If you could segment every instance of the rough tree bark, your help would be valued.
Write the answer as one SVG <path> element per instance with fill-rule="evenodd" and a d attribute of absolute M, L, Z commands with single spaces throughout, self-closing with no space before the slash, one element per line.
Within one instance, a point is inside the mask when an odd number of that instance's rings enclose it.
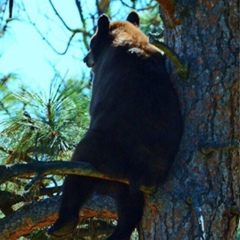
<path fill-rule="evenodd" d="M 175 1 L 159 0 L 161 7 L 160 11 L 165 25 L 164 39 L 167 44 L 174 49 L 177 54 L 188 63 L 189 71 L 189 76 L 187 80 L 180 79 L 174 72 L 174 66 L 168 63 L 169 70 L 172 74 L 172 79 L 178 91 L 180 97 L 185 124 L 185 131 L 178 158 L 168 182 L 160 188 L 156 195 L 147 198 L 147 205 L 141 227 L 141 234 L 140 239 L 156 240 L 209 239 L 220 239 L 229 240 L 236 239 L 236 234 L 239 218 L 240 198 L 239 200 L 240 180 L 239 137 L 239 44 L 239 12 L 236 0 L 183 0 Z"/>
<path fill-rule="evenodd" d="M 239 134 L 239 57 L 239 16 L 237 0 L 157 0 L 161 6 L 161 13 L 165 26 L 164 38 L 166 43 L 187 63 L 189 70 L 189 75 L 187 79 L 182 79 L 176 74 L 176 70 L 169 60 L 168 65 L 169 70 L 172 74 L 172 80 L 178 91 L 182 107 L 182 111 L 185 121 L 185 130 L 178 158 L 167 183 L 160 187 L 157 193 L 146 197 L 146 204 L 145 213 L 140 228 L 140 240 L 148 240 L 219 239 L 229 240 L 236 239 L 236 233 L 239 219 L 240 205 L 239 193 L 240 187 Z M 58 197 L 52 199 L 45 199 L 29 205 L 0 221 L 0 239 L 12 239 L 12 240 L 37 228 L 43 228 L 53 223 L 57 216 Z M 103 205 L 91 205 L 79 213 L 85 217 L 116 217 L 110 200 L 104 201 L 94 200 L 92 201 Z M 101 213 L 93 209 L 102 209 Z M 5 180 L 3 172 L 1 176 Z"/>
<path fill-rule="evenodd" d="M 30 233 L 35 230 L 47 227 L 53 224 L 56 220 L 58 216 L 58 212 L 60 200 L 60 196 L 56 196 L 49 198 L 30 203 L 7 217 L 0 220 L 0 240 L 15 240 L 22 236 L 26 235 Z M 94 195 L 93 199 L 87 202 L 84 208 L 80 211 L 79 216 L 83 218 L 94 218 L 92 217 L 101 218 L 117 218 L 116 209 L 114 203 L 110 197 L 107 198 L 99 195 Z"/>

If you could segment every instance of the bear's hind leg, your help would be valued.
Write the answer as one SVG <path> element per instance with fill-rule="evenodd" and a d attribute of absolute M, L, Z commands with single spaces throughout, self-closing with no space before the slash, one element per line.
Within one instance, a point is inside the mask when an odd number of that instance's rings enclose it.
<path fill-rule="evenodd" d="M 123 184 L 119 185 L 116 195 L 116 198 L 118 210 L 118 223 L 115 230 L 114 231 L 111 236 L 108 237 L 107 240 L 129 240 L 131 235 L 133 231 L 141 220 L 143 214 L 144 204 L 144 194 L 140 191 L 135 191 L 134 193 L 130 193 L 129 188 L 129 186 Z"/>
<path fill-rule="evenodd" d="M 84 204 L 93 192 L 95 187 L 95 179 L 91 178 L 78 176 L 74 175 L 68 175 L 64 182 L 59 212 L 59 216 L 57 220 L 52 227 L 48 230 L 48 234 L 57 237 L 61 237 L 66 235 L 72 232 L 76 227 L 78 223 L 79 219 L 79 210 Z"/>

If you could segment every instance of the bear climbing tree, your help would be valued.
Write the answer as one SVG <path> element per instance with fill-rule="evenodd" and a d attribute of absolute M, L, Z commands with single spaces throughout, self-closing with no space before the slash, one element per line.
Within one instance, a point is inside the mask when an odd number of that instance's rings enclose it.
<path fill-rule="evenodd" d="M 147 197 L 144 215 L 142 219 L 140 231 L 140 239 L 158 240 L 160 235 L 162 239 L 236 239 L 237 229 L 239 218 L 239 185 L 240 181 L 239 152 L 239 60 L 238 56 L 239 50 L 238 42 L 239 34 L 239 13 L 237 0 L 214 0 L 192 1 L 182 0 L 178 1 L 159 0 L 161 16 L 164 22 L 164 40 L 186 63 L 189 69 L 188 79 L 181 79 L 177 73 L 175 66 L 167 58 L 167 65 L 168 73 L 171 73 L 171 80 L 178 92 L 185 124 L 184 133 L 179 154 L 168 180 L 157 192 L 153 197 Z M 2 239 L 13 239 L 28 234 L 34 229 L 47 227 L 53 223 L 57 217 L 58 197 L 53 197 L 30 204 L 0 220 L 0 235 Z M 7 168 L 1 165 L 0 172 L 1 182 L 17 176 L 29 176 L 41 169 L 39 165 L 29 170 L 32 166 L 25 164 L 25 166 L 14 166 Z M 111 217 L 115 218 L 114 209 L 109 203 L 101 205 L 97 198 L 97 206 L 85 208 L 81 214 L 86 217 Z M 54 170 L 48 164 L 48 169 L 57 174 L 61 172 L 69 173 L 71 169 L 65 166 L 64 171 Z M 90 209 L 104 209 L 101 213 Z M 9 204 L 11 198 L 1 197 L 1 200 L 8 199 Z M 75 168 L 74 173 L 80 172 Z"/>
<path fill-rule="evenodd" d="M 178 98 L 165 68 L 165 58 L 156 47 L 150 44 L 148 38 L 138 29 L 139 19 L 137 13 L 133 12 L 128 15 L 127 21 L 110 22 L 107 16 L 103 15 L 99 18 L 97 31 L 91 40 L 90 46 L 91 50 L 84 59 L 87 65 L 93 69 L 94 77 L 92 95 L 90 106 L 90 113 L 91 119 L 89 128 L 85 135 L 76 148 L 71 161 L 91 163 L 99 172 L 111 177 L 129 180 L 129 185 L 116 182 L 86 177 L 70 175 L 65 178 L 59 213 L 59 217 L 55 224 L 49 229 L 48 233 L 56 237 L 62 237 L 72 232 L 77 226 L 79 219 L 79 211 L 95 191 L 109 194 L 113 193 L 117 203 L 118 223 L 109 240 L 127 240 L 142 218 L 144 206 L 144 195 L 140 188 L 142 185 L 156 188 L 165 182 L 178 150 L 183 130 L 183 126 Z"/>

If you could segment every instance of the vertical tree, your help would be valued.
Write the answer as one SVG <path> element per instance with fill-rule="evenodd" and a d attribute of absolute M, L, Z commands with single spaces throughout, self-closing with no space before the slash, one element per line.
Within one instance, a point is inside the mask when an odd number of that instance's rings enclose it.
<path fill-rule="evenodd" d="M 181 79 L 176 72 L 176 68 L 168 59 L 167 64 L 173 81 L 178 91 L 182 107 L 182 111 L 185 121 L 185 131 L 180 151 L 174 167 L 169 177 L 169 181 L 158 189 L 157 193 L 146 197 L 147 204 L 144 217 L 140 227 L 140 239 L 150 240 L 161 239 L 175 240 L 190 239 L 235 239 L 238 225 L 240 210 L 239 196 L 240 184 L 239 137 L 239 48 L 239 16 L 237 0 L 204 0 L 198 1 L 194 0 L 157 0 L 161 8 L 160 12 L 165 26 L 164 37 L 165 43 L 173 49 L 187 64 L 189 71 L 188 79 Z M 29 200 L 30 204 L 13 213 L 6 212 L 6 217 L 0 221 L 1 239 L 15 239 L 22 235 L 28 234 L 34 229 L 43 228 L 53 223 L 57 216 L 58 196 L 47 199 L 45 198 L 40 201 Z M 81 212 L 82 217 L 110 217 L 115 218 L 114 209 L 110 204 L 97 199 L 94 205 Z M 11 202 L 12 195 L 8 196 L 6 192 L 1 192 L 1 210 L 3 205 L 9 208 L 3 208 L 9 210 L 13 203 L 26 201 L 26 195 L 20 196 L 14 196 L 20 198 Z M 98 11 L 102 11 L 100 2 L 106 3 L 109 1 L 99 1 Z M 101 213 L 91 210 L 93 209 L 102 209 Z M 2 173 L 7 172 L 2 165 Z M 80 5 L 80 0 L 75 2 Z M 43 192 L 44 196 L 49 193 Z"/>
<path fill-rule="evenodd" d="M 148 205 L 145 212 L 145 216 L 142 222 L 140 239 L 236 239 L 236 235 L 239 218 L 240 201 L 239 196 L 240 183 L 239 136 L 239 44 L 239 12 L 236 0 L 212 0 L 192 1 L 184 0 L 176 1 L 158 0 L 161 8 L 160 12 L 165 25 L 164 40 L 187 64 L 189 69 L 188 79 L 182 79 L 174 73 L 174 68 L 169 62 L 168 67 L 181 99 L 182 111 L 185 121 L 185 131 L 179 155 L 170 180 L 161 188 L 155 196 L 147 199 Z"/>

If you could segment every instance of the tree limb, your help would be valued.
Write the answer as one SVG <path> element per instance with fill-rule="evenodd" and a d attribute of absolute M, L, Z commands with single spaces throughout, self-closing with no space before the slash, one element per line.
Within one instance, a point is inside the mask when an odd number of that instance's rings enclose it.
<path fill-rule="evenodd" d="M 28 204 L 14 212 L 13 212 L 8 216 L 0 220 L 0 239 L 14 240 L 21 236 L 28 234 L 34 230 L 40 228 L 44 228 L 54 223 L 57 217 L 57 213 L 59 208 L 59 196 L 53 196 L 55 197 L 45 199 Z M 60 175 L 71 174 L 95 177 L 115 181 L 120 181 L 127 184 L 127 180 L 118 180 L 107 177 L 101 173 L 97 172 L 89 163 L 79 162 L 72 162 L 57 161 L 53 162 L 37 162 L 29 164 L 19 164 L 8 166 L 0 165 L 0 184 L 15 177 L 24 177 L 35 176 L 29 185 L 30 187 L 38 178 L 51 174 L 56 174 Z M 81 217 L 90 218 L 94 217 L 101 218 L 117 218 L 116 210 L 110 196 L 104 196 L 94 195 L 92 199 L 86 203 L 85 207 L 81 210 L 80 215 Z M 24 202 L 25 198 L 17 195 L 17 199 L 12 199 L 12 203 L 18 201 Z M 14 197 L 9 193 L 3 192 L 2 196 Z M 8 213 L 11 208 L 9 204 L 8 208 L 4 208 Z"/>
<path fill-rule="evenodd" d="M 4 239 L 13 240 L 17 239 L 22 236 L 30 233 L 34 230 L 41 228 L 44 228 L 54 223 L 57 217 L 57 213 L 59 208 L 59 204 L 60 196 L 54 196 L 54 197 L 37 201 L 23 207 L 17 211 L 13 213 L 7 217 L 0 219 L 0 239 Z M 80 217 L 93 218 L 93 217 L 102 218 L 117 218 L 116 210 L 114 205 L 110 198 L 106 202 L 106 196 L 104 196 L 104 201 L 100 195 L 95 195 L 90 202 L 88 202 L 80 212 Z"/>
<path fill-rule="evenodd" d="M 36 195 L 36 193 L 32 191 L 25 193 L 22 195 L 21 195 L 6 191 L 0 191 L 0 210 L 5 214 L 3 215 L 7 216 L 13 213 L 14 211 L 12 208 L 12 206 L 18 203 L 20 203 L 32 201 L 36 201 L 43 196 L 52 196 L 57 193 L 58 194 L 60 194 L 62 187 L 63 186 L 55 186 L 57 187 L 42 188 L 41 187 Z"/>
<path fill-rule="evenodd" d="M 53 10 L 63 24 L 69 31 L 73 31 L 74 30 L 70 28 L 63 19 L 56 9 L 54 5 L 51 0 L 49 0 L 49 2 Z"/>
<path fill-rule="evenodd" d="M 35 176 L 32 181 L 27 185 L 27 189 L 29 188 L 40 178 L 47 175 L 68 175 L 66 174 L 85 176 L 120 182 L 127 184 L 129 184 L 128 180 L 124 179 L 118 179 L 107 176 L 102 173 L 97 171 L 91 164 L 84 162 L 76 162 L 56 161 L 51 162 L 37 162 L 26 164 L 4 165 L 0 165 L 0 183 L 7 181 L 15 177 L 24 177 Z M 141 186 L 140 188 L 142 192 L 148 193 L 152 193 L 155 188 L 151 187 Z"/>
<path fill-rule="evenodd" d="M 163 51 L 166 56 L 175 64 L 177 74 L 182 78 L 185 79 L 188 77 L 188 67 L 186 63 L 181 59 L 180 58 L 174 51 L 163 42 L 161 42 L 155 38 L 155 35 L 151 33 L 148 33 L 150 37 L 150 41 L 151 43 L 162 51 Z"/>
<path fill-rule="evenodd" d="M 82 23 L 83 27 L 83 29 L 87 29 L 86 26 L 86 20 L 85 20 L 83 15 L 81 1 L 79 0 L 75 0 L 75 3 L 79 13 L 80 19 Z M 83 34 L 83 42 L 87 50 L 88 48 L 89 50 L 89 45 L 87 39 L 87 35 Z"/>
<path fill-rule="evenodd" d="M 204 154 L 207 155 L 214 152 L 219 151 L 224 151 L 229 150 L 238 149 L 240 145 L 238 140 L 236 139 L 235 139 L 228 142 L 220 143 L 208 143 L 200 147 L 200 151 Z"/>
<path fill-rule="evenodd" d="M 9 3 L 9 18 L 12 18 L 12 12 L 13 8 L 14 0 L 10 0 Z"/>
<path fill-rule="evenodd" d="M 28 14 L 26 14 L 26 15 L 30 24 L 34 27 L 37 32 L 47 44 L 54 52 L 60 55 L 64 55 L 67 51 L 69 48 L 69 46 L 72 41 L 72 40 L 77 33 L 82 33 L 84 38 L 91 37 L 91 35 L 87 30 L 86 32 L 86 28 L 80 28 L 72 29 L 69 27 L 68 26 L 60 16 L 58 12 L 56 10 L 52 4 L 53 10 L 54 10 L 56 15 L 59 17 L 61 22 L 63 23 L 67 30 L 68 30 L 72 33 L 68 41 L 68 44 L 64 51 L 58 51 L 52 44 L 44 35 L 39 29 L 35 23 L 35 21 L 34 23 Z M 23 3 L 23 10 L 27 13 L 26 9 Z M 51 5 L 51 1 L 49 0 L 49 1 Z"/>

